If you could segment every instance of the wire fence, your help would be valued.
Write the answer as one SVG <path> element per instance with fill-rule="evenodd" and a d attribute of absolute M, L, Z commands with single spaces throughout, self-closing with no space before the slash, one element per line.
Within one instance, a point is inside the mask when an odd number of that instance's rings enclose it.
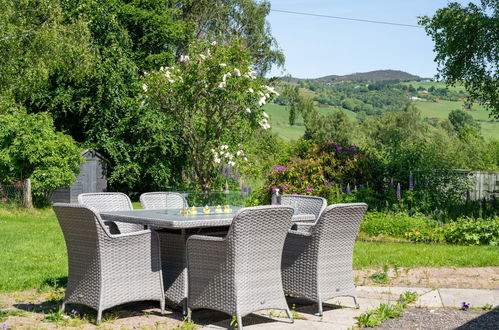
<path fill-rule="evenodd" d="M 6 184 L 0 183 L 0 204 L 10 204 L 23 205 L 23 199 L 24 185 L 20 182 L 10 184 Z"/>

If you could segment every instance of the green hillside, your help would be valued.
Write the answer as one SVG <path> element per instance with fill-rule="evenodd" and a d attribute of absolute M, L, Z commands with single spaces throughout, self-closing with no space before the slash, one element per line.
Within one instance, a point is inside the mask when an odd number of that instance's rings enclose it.
<path fill-rule="evenodd" d="M 272 128 L 272 131 L 276 133 L 283 138 L 287 140 L 296 140 L 303 136 L 305 129 L 303 118 L 299 114 L 296 119 L 295 125 L 291 126 L 289 124 L 289 112 L 285 106 L 275 104 L 266 104 L 264 107 L 265 111 L 270 115 L 270 119 Z M 340 111 L 340 108 L 330 107 L 316 107 L 320 113 L 325 115 L 336 111 Z M 352 119 L 356 119 L 356 113 L 348 110 L 342 110 Z"/>
<path fill-rule="evenodd" d="M 423 116 L 429 118 L 441 120 L 448 118 L 448 115 L 450 111 L 458 109 L 463 109 L 464 102 L 456 102 L 441 100 L 436 102 L 428 101 L 419 101 L 414 103 L 421 111 Z M 489 113 L 483 106 L 474 104 L 471 110 L 465 111 L 469 114 L 480 123 L 482 135 L 487 139 L 495 139 L 499 140 L 499 122 L 491 120 Z"/>
<path fill-rule="evenodd" d="M 323 114 L 343 108 L 350 117 L 356 119 L 359 113 L 363 116 L 380 115 L 387 111 L 398 111 L 402 110 L 409 98 L 417 96 L 418 100 L 412 102 L 421 110 L 423 117 L 429 118 L 435 121 L 447 119 L 450 112 L 457 109 L 465 109 L 464 102 L 468 95 L 463 85 L 448 86 L 443 82 L 423 80 L 401 82 L 391 81 L 386 82 L 380 81 L 371 81 L 363 85 L 353 82 L 332 82 L 320 81 L 320 78 L 305 81 L 301 80 L 287 82 L 292 84 L 297 83 L 300 87 L 300 94 L 313 99 L 321 107 L 316 107 Z M 297 121 L 297 126 L 289 127 L 288 122 L 288 113 L 285 107 L 274 104 L 266 106 L 272 116 L 271 121 L 274 126 L 273 130 L 286 139 L 296 139 L 304 132 L 303 121 L 300 117 Z M 470 110 L 465 110 L 480 124 L 482 136 L 487 139 L 499 139 L 499 121 L 493 120 L 489 117 L 489 111 L 479 104 L 474 104 Z M 376 72 L 376 74 L 385 73 L 385 71 Z M 373 73 L 366 73 L 367 77 Z M 398 73 L 392 71 L 388 73 Z"/>

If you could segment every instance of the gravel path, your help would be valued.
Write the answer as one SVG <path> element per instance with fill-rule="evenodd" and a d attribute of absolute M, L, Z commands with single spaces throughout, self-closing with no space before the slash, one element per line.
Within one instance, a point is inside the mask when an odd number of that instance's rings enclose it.
<path fill-rule="evenodd" d="M 448 329 L 471 330 L 495 330 L 499 329 L 499 310 L 491 310 L 487 311 L 475 310 L 469 310 L 465 311 L 456 309 L 437 309 L 415 308 L 411 308 L 406 310 L 403 316 L 396 319 L 391 319 L 384 322 L 379 326 L 371 329 L 395 329 L 428 330 L 432 329 L 439 330 Z"/>

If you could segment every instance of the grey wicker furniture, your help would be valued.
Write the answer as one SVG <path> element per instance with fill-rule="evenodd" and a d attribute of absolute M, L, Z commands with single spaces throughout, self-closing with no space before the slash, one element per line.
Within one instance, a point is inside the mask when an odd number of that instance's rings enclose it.
<path fill-rule="evenodd" d="M 205 308 L 216 310 L 237 316 L 238 327 L 242 330 L 242 317 L 255 311 L 272 308 L 286 310 L 290 319 L 292 318 L 283 292 L 280 267 L 284 242 L 291 223 L 293 208 L 284 206 L 262 206 L 242 209 L 235 217 L 226 237 L 219 237 L 195 235 L 188 238 L 187 243 L 188 275 L 188 294 L 189 318 L 192 309 Z"/>
<path fill-rule="evenodd" d="M 326 199 L 320 197 L 301 195 L 281 195 L 281 205 L 288 205 L 293 207 L 297 213 L 302 214 L 314 214 L 315 218 L 313 221 L 317 220 L 322 212 L 326 208 L 327 203 Z M 296 219 L 299 221 L 308 221 L 303 219 Z"/>
<path fill-rule="evenodd" d="M 128 196 L 125 194 L 117 192 L 104 192 L 100 193 L 86 193 L 78 195 L 78 203 L 92 207 L 99 212 L 108 211 L 133 210 L 132 204 Z M 112 221 L 114 222 L 106 221 L 105 224 L 109 227 L 109 231 L 113 234 L 125 233 L 143 230 L 145 226 L 141 225 Z"/>
<path fill-rule="evenodd" d="M 188 207 L 188 203 L 182 194 L 175 192 L 151 192 L 149 193 L 143 193 L 140 197 L 140 202 L 143 209 L 179 209 L 183 208 Z"/>
<path fill-rule="evenodd" d="M 284 293 L 302 297 L 317 302 L 319 306 L 319 313 L 322 317 L 323 312 L 322 303 L 329 299 L 340 296 L 351 296 L 357 304 L 352 271 L 353 248 L 356 234 L 367 207 L 366 203 L 352 203 L 348 204 L 337 204 L 329 206 L 324 210 L 316 223 L 311 226 L 299 226 L 303 227 L 310 227 L 309 230 L 293 230 L 288 233 L 283 250 L 282 273 Z"/>
<path fill-rule="evenodd" d="M 207 215 L 201 214 L 184 216 L 180 215 L 180 209 L 165 209 L 118 211 L 109 211 L 100 213 L 100 216 L 105 220 L 125 222 L 150 226 L 156 229 L 159 235 L 160 240 L 163 275 L 163 280 L 165 291 L 165 297 L 169 305 L 177 306 L 181 306 L 184 314 L 187 314 L 186 298 L 187 296 L 187 260 L 185 247 L 187 238 L 194 234 L 198 234 L 200 229 L 208 230 L 208 235 L 213 235 L 212 229 L 224 226 L 230 226 L 236 213 L 241 208 L 237 207 L 232 207 L 233 213 L 229 214 L 215 214 Z M 307 214 L 292 215 L 296 218 L 313 221 L 315 215 Z M 214 235 L 218 235 L 218 230 Z"/>
<path fill-rule="evenodd" d="M 65 304 L 80 304 L 88 306 L 97 310 L 97 324 L 101 321 L 102 311 L 111 307 L 133 301 L 154 300 L 160 301 L 161 310 L 163 313 L 165 304 L 160 257 L 159 239 L 154 231 L 144 230 L 118 235 L 110 234 L 95 209 L 78 204 L 69 204 L 57 203 L 53 206 L 65 238 L 68 254 L 68 282 L 61 310 L 65 309 Z"/>

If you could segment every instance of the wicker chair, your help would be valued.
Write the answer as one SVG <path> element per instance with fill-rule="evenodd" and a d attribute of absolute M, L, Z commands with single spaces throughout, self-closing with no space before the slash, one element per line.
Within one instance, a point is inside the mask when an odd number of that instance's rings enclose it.
<path fill-rule="evenodd" d="M 180 209 L 188 206 L 187 202 L 183 195 L 179 193 L 173 192 L 151 192 L 149 193 L 145 193 L 140 196 L 140 202 L 143 209 Z"/>
<path fill-rule="evenodd" d="M 286 310 L 288 317 L 292 320 L 283 292 L 280 267 L 284 242 L 291 223 L 293 209 L 289 207 L 277 206 L 261 206 L 243 209 L 236 215 L 225 238 L 209 236 L 193 235 L 187 241 L 188 277 L 188 293 L 189 319 L 192 309 L 205 308 L 216 310 L 232 315 L 236 315 L 239 328 L 242 329 L 242 317 L 255 311 L 272 308 Z"/>
<path fill-rule="evenodd" d="M 155 232 L 145 230 L 119 235 L 110 234 L 95 209 L 78 204 L 69 204 L 57 203 L 53 206 L 65 238 L 68 254 L 68 280 L 67 287 L 61 310 L 65 309 L 65 304 L 80 304 L 88 306 L 97 310 L 97 324 L 101 321 L 102 311 L 111 307 L 133 301 L 156 300 L 160 301 L 161 309 L 163 313 L 165 303 L 160 260 L 159 240 Z"/>
<path fill-rule="evenodd" d="M 315 214 L 315 220 L 317 220 L 322 212 L 327 206 L 327 202 L 324 198 L 320 197 L 301 195 L 281 195 L 281 205 L 288 205 L 294 207 L 296 211 L 300 214 Z"/>
<path fill-rule="evenodd" d="M 309 299 L 319 303 L 319 315 L 323 315 L 322 302 L 340 296 L 352 296 L 357 306 L 356 294 L 352 272 L 352 265 L 354 241 L 361 221 L 367 208 L 366 203 L 351 203 L 349 204 L 337 204 L 329 206 L 325 209 L 316 223 L 308 231 L 290 231 L 286 239 L 283 252 L 282 271 L 283 285 L 285 293 Z"/>
<path fill-rule="evenodd" d="M 103 192 L 101 193 L 86 193 L 78 195 L 78 203 L 94 208 L 97 212 L 110 211 L 122 211 L 133 210 L 133 206 L 128 196 L 122 193 L 116 192 Z M 138 224 L 134 224 L 122 222 L 105 221 L 105 225 L 109 227 L 110 233 L 115 234 L 126 233 L 144 230 L 144 226 Z"/>

